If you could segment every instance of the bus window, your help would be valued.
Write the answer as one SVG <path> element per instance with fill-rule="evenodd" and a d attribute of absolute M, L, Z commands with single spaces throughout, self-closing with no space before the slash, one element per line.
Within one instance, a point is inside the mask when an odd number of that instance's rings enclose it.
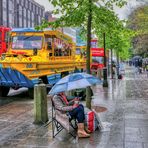
<path fill-rule="evenodd" d="M 47 50 L 51 50 L 52 48 L 52 38 L 47 38 L 45 39 Z"/>
<path fill-rule="evenodd" d="M 81 52 L 80 48 L 76 48 L 76 55 L 80 55 L 81 53 Z"/>

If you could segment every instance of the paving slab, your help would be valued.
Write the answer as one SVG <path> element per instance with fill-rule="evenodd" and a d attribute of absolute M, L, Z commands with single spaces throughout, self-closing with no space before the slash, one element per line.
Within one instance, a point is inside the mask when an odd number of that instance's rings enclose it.
<path fill-rule="evenodd" d="M 33 112 L 33 100 L 23 98 L 22 100 L 17 98 L 13 102 L 11 97 L 10 101 L 0 102 L 0 148 L 37 148 L 101 148 L 148 148 L 148 80 L 145 73 L 141 74 L 134 74 L 134 67 L 126 67 L 126 72 L 122 80 L 112 79 L 108 80 L 109 84 L 109 88 L 104 88 L 99 85 L 93 88 L 94 96 L 92 101 L 92 105 L 106 107 L 108 109 L 103 112 L 99 112 L 98 114 L 102 123 L 110 123 L 110 126 L 107 130 L 101 131 L 98 130 L 91 134 L 90 138 L 78 139 L 73 138 L 64 131 L 63 131 L 53 139 L 52 136 L 52 128 L 51 124 L 37 125 L 33 124 L 34 119 Z M 49 99 L 48 101 L 48 112 L 49 118 L 51 121 L 51 104 Z M 81 102 L 84 104 L 86 102 Z"/>

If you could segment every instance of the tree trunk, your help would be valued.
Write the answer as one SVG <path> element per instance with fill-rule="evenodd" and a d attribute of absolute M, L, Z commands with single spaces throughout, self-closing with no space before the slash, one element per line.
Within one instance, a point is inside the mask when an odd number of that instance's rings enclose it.
<path fill-rule="evenodd" d="M 89 75 L 90 73 L 90 55 L 91 41 L 91 32 L 92 18 L 92 7 L 91 9 L 92 0 L 89 0 L 89 5 L 90 3 L 89 8 L 88 16 L 87 29 L 87 46 L 86 61 L 86 70 Z M 91 108 L 91 96 L 90 92 L 91 90 L 90 89 L 92 88 L 88 87 L 87 86 L 86 93 L 86 108 L 87 106 L 90 110 Z"/>

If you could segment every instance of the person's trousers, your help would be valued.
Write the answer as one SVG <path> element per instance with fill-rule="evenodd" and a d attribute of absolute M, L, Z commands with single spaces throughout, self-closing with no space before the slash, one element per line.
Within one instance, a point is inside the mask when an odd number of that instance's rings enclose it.
<path fill-rule="evenodd" d="M 84 106 L 80 104 L 80 105 L 71 111 L 69 113 L 71 117 L 72 118 L 77 119 L 78 123 L 84 123 L 85 117 L 84 110 Z"/>

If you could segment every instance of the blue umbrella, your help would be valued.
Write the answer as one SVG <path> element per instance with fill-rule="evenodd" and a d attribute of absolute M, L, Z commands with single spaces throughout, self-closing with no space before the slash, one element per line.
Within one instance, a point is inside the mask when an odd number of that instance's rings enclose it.
<path fill-rule="evenodd" d="M 83 73 L 72 73 L 74 74 L 70 74 L 63 78 L 58 81 L 52 88 L 49 93 L 49 94 L 53 94 L 51 95 L 56 94 L 62 92 L 69 91 L 74 89 L 85 88 L 88 86 L 90 86 L 96 84 L 100 84 L 103 82 L 100 79 L 93 76 L 89 74 Z"/>

